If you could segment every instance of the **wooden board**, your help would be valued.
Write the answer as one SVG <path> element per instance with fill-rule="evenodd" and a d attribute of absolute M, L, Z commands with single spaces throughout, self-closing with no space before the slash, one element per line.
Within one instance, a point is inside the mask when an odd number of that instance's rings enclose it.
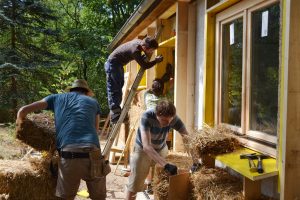
<path fill-rule="evenodd" d="M 168 199 L 171 200 L 186 200 L 188 199 L 189 189 L 190 184 L 189 183 L 189 179 L 190 173 L 186 172 L 185 172 L 183 173 L 182 173 L 172 176 L 169 177 L 169 186 Z"/>

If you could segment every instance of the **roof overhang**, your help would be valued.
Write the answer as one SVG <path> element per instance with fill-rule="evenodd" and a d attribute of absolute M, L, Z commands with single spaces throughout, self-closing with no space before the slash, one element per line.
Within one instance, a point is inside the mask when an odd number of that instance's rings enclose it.
<path fill-rule="evenodd" d="M 178 1 L 175 0 L 144 0 L 137 8 L 134 13 L 130 16 L 126 22 L 114 38 L 112 42 L 109 44 L 108 49 L 111 51 L 121 44 L 131 40 L 137 37 L 143 30 L 149 26 L 163 14 L 170 7 Z"/>

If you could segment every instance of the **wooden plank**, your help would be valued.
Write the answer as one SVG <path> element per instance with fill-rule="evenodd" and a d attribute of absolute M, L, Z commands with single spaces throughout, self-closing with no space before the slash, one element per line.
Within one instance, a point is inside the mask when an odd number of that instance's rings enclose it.
<path fill-rule="evenodd" d="M 162 33 L 159 38 L 159 41 L 162 42 L 169 39 L 174 36 L 176 35 L 176 17 L 175 15 L 170 18 L 168 19 L 160 19 L 160 23 L 164 26 Z M 176 7 L 176 4 L 175 5 Z"/>
<path fill-rule="evenodd" d="M 300 182 L 300 148 L 299 144 L 300 138 L 300 127 L 299 123 L 300 119 L 300 78 L 299 80 L 300 72 L 300 37 L 299 39 L 300 31 L 299 25 L 300 11 L 299 13 L 300 5 L 300 0 L 287 0 L 286 3 L 287 7 L 286 18 L 289 22 L 289 26 L 286 30 L 286 38 L 287 36 L 286 45 L 287 51 L 284 58 L 286 61 L 284 67 L 285 73 L 285 89 L 287 92 L 283 100 L 284 108 L 284 113 L 282 113 L 281 117 L 284 121 L 283 122 L 286 126 L 286 132 L 283 132 L 283 138 L 284 148 L 281 149 L 283 155 L 285 151 L 286 158 L 283 161 L 283 178 L 284 176 L 283 185 L 283 199 L 296 199 L 300 197 L 300 192 L 299 188 Z"/>
<path fill-rule="evenodd" d="M 214 98 L 215 78 L 214 79 L 215 71 L 215 20 L 215 16 L 210 15 L 206 13 L 205 33 L 206 43 L 205 54 L 204 67 L 205 65 L 204 74 L 204 107 L 204 117 L 203 121 L 207 124 L 211 126 L 215 125 L 214 124 L 214 102 L 215 102 Z"/>
<path fill-rule="evenodd" d="M 188 131 L 191 132 L 194 130 L 194 122 L 196 113 L 195 112 L 195 88 L 196 82 L 195 84 L 196 64 L 196 23 L 197 19 L 196 2 L 194 2 L 189 4 L 188 13 L 188 37 L 187 58 L 187 97 L 185 106 L 186 110 L 186 119 L 185 124 Z"/>
<path fill-rule="evenodd" d="M 145 77 L 146 75 L 146 83 L 145 88 L 151 88 L 152 84 L 153 79 L 154 81 L 155 73 L 155 67 L 151 67 L 153 68 L 148 69 L 144 75 Z M 156 28 L 147 28 L 147 35 L 150 36 L 155 36 L 156 32 Z M 155 58 L 156 54 L 154 53 L 153 52 L 151 59 L 151 60 Z"/>
<path fill-rule="evenodd" d="M 243 177 L 243 194 L 245 198 L 245 200 L 259 200 L 261 196 L 261 181 L 253 181 L 245 177 Z"/>
<path fill-rule="evenodd" d="M 171 200 L 188 200 L 189 186 L 189 179 L 190 173 L 186 172 L 184 173 L 182 173 L 172 176 L 169 177 L 169 186 L 168 199 Z"/>
<path fill-rule="evenodd" d="M 160 43 L 159 44 L 160 49 L 162 47 L 175 47 L 175 44 L 176 36 L 174 36 L 170 38 Z"/>
<path fill-rule="evenodd" d="M 281 4 L 281 33 L 280 60 L 279 58 L 280 64 L 280 69 L 279 73 L 280 73 L 279 83 L 280 87 L 279 94 L 279 100 L 278 133 L 279 131 L 278 140 L 278 158 L 281 162 L 278 163 L 279 173 L 279 180 L 278 189 L 280 192 L 280 199 L 284 199 L 286 194 L 284 189 L 285 185 L 284 181 L 285 175 L 286 153 L 286 142 L 285 144 L 286 136 L 286 109 L 287 89 L 288 69 L 288 65 L 289 61 L 286 57 L 289 51 L 288 46 L 289 48 L 289 37 L 290 15 L 289 17 L 290 11 L 290 1 L 283 1 Z"/>
<path fill-rule="evenodd" d="M 135 26 L 133 26 L 132 30 L 129 30 L 126 36 L 122 39 L 122 43 L 124 43 L 133 39 L 141 32 L 152 23 L 169 8 L 174 4 L 177 2 L 174 0 L 162 0 L 151 12 L 147 14 L 143 20 L 138 20 L 137 25 Z"/>
<path fill-rule="evenodd" d="M 188 46 L 188 3 L 178 2 L 177 5 L 176 34 L 177 32 L 176 39 L 175 65 L 175 85 L 174 100 L 178 115 L 182 120 L 182 121 L 186 121 L 186 107 L 183 105 L 188 105 L 186 96 L 187 86 L 187 60 L 188 54 L 187 56 Z M 182 139 L 178 132 L 175 132 L 174 137 L 174 151 L 182 151 L 184 150 L 183 146 Z"/>
<path fill-rule="evenodd" d="M 235 4 L 239 2 L 240 1 L 242 0 L 222 0 L 222 1 L 207 9 L 207 12 L 211 14 L 215 14 Z M 211 0 L 206 0 L 209 1 Z"/>
<path fill-rule="evenodd" d="M 240 159 L 240 155 L 243 154 L 247 154 L 254 153 L 261 154 L 257 152 L 247 148 L 243 148 L 230 153 L 224 154 L 216 156 L 215 160 L 218 160 L 223 163 L 230 168 L 244 176 L 253 181 L 259 180 L 270 177 L 278 175 L 278 171 L 276 161 L 276 159 L 272 158 L 263 159 L 263 165 L 264 173 L 261 174 L 257 172 L 250 172 L 249 167 L 248 159 Z M 253 161 L 255 162 L 257 166 L 257 160 Z"/>

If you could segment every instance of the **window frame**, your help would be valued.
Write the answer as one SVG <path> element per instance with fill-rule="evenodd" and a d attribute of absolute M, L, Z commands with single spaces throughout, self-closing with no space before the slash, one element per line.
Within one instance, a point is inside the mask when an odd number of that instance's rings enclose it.
<path fill-rule="evenodd" d="M 246 1 L 242 1 L 235 5 L 221 12 L 216 15 L 215 30 L 215 102 L 215 125 L 222 125 L 234 131 L 241 136 L 240 139 L 245 145 L 256 150 L 258 150 L 276 157 L 276 148 L 270 146 L 277 146 L 278 137 L 260 131 L 250 130 L 250 120 L 251 82 L 251 61 L 252 39 L 251 35 L 252 31 L 252 13 L 256 11 L 280 2 L 277 0 L 267 0 L 263 1 L 259 0 L 250 0 Z M 243 21 L 243 34 L 242 79 L 241 114 L 241 128 L 227 123 L 222 123 L 221 119 L 222 115 L 222 100 L 222 70 L 223 32 L 224 25 L 232 21 L 242 17 Z M 265 144 L 271 144 L 269 146 Z"/>

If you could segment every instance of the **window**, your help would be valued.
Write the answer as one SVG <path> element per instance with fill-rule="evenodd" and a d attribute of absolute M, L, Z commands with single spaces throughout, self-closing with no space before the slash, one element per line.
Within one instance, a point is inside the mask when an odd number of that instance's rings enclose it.
<path fill-rule="evenodd" d="M 223 40 L 222 45 L 222 79 L 221 108 L 221 112 L 222 118 L 221 122 L 241 127 L 241 108 L 242 86 L 242 75 L 243 43 L 243 19 L 239 18 L 232 21 L 223 25 L 223 32 L 222 36 Z"/>
<path fill-rule="evenodd" d="M 258 0 L 248 0 L 240 3 L 216 15 L 216 110 L 216 123 L 225 125 L 230 128 L 252 140 L 272 145 L 276 145 L 277 139 L 277 126 L 279 75 L 279 53 L 280 7 L 278 1 L 272 0 L 262 2 Z"/>
<path fill-rule="evenodd" d="M 256 11 L 251 14 L 252 21 L 251 32 L 251 71 L 250 78 L 251 76 L 250 107 L 250 130 L 260 131 L 272 135 L 276 135 L 277 131 L 278 94 L 279 50 L 279 21 L 280 9 L 278 4 L 275 4 L 263 9 Z M 267 22 L 263 22 L 263 20 L 267 20 Z"/>

